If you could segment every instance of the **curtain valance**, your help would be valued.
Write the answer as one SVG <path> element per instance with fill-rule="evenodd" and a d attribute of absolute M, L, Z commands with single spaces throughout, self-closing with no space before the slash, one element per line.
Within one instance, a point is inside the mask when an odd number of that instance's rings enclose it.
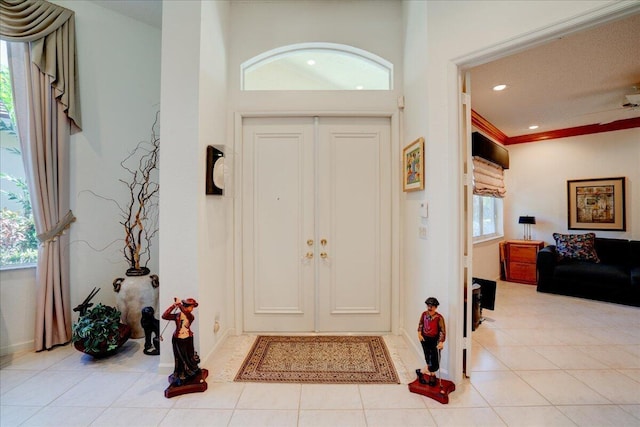
<path fill-rule="evenodd" d="M 506 189 L 504 183 L 504 177 L 503 168 L 480 157 L 473 157 L 473 192 L 475 195 L 488 196 L 503 198 L 506 193 Z"/>
<path fill-rule="evenodd" d="M 53 4 L 43 0 L 0 0 L 0 38 L 12 42 L 26 42 L 30 43 L 31 60 L 37 66 L 41 73 L 48 75 L 51 86 L 55 92 L 55 97 L 64 107 L 64 111 L 77 128 L 81 130 L 80 100 L 77 67 L 75 33 L 75 15 L 73 11 Z"/>

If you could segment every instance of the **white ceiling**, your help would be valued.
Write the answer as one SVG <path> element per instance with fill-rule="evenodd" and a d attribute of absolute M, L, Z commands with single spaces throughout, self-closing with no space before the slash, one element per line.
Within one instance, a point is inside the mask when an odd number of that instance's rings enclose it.
<path fill-rule="evenodd" d="M 542 45 L 471 69 L 471 88 L 472 108 L 509 137 L 591 124 L 606 123 L 627 118 L 640 117 L 640 108 L 623 108 L 627 94 L 640 93 L 640 13 L 597 27 L 568 35 Z M 159 28 L 162 21 L 162 0 L 92 0 L 97 4 Z M 490 88 L 501 83 L 507 84 L 508 88 L 501 92 L 495 92 Z M 527 129 L 532 124 L 540 125 L 535 131 Z"/>
<path fill-rule="evenodd" d="M 509 137 L 591 124 L 607 123 L 627 118 L 640 117 L 640 108 L 623 108 L 627 94 L 640 94 L 640 13 L 626 18 L 557 39 L 548 43 L 471 69 L 471 103 L 473 109 Z M 508 86 L 504 91 L 494 92 L 491 87 L 502 83 Z M 538 124 L 539 129 L 529 131 L 528 126 Z"/>

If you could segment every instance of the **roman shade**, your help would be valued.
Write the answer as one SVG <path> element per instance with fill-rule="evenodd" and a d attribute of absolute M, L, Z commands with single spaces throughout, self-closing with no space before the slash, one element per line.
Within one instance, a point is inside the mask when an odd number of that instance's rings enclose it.
<path fill-rule="evenodd" d="M 473 194 L 483 196 L 487 196 L 503 198 L 506 193 L 506 189 L 504 183 L 503 168 L 480 157 L 473 157 Z"/>
<path fill-rule="evenodd" d="M 473 132 L 472 137 L 473 179 L 473 194 L 483 196 L 497 197 L 500 198 L 504 197 L 506 190 L 504 183 L 504 169 L 509 169 L 509 158 L 508 151 L 503 146 L 496 143 L 478 132 Z"/>

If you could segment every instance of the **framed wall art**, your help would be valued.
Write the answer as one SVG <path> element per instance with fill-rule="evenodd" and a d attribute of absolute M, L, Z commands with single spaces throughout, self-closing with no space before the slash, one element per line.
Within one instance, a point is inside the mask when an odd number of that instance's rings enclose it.
<path fill-rule="evenodd" d="M 625 177 L 616 177 L 614 178 L 607 178 L 572 180 L 567 181 L 568 203 L 568 229 L 580 230 L 626 231 L 625 206 Z"/>
<path fill-rule="evenodd" d="M 424 138 L 420 137 L 403 149 L 403 190 L 404 192 L 423 190 L 424 188 Z"/>

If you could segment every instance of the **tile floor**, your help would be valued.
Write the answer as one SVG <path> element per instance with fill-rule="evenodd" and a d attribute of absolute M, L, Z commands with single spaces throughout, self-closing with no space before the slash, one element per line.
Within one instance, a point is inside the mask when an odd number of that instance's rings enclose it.
<path fill-rule="evenodd" d="M 249 336 L 230 337 L 209 365 L 210 374 L 207 392 L 166 399 L 163 395 L 167 377 L 156 373 L 157 358 L 142 355 L 143 340 L 130 340 L 117 355 L 97 362 L 68 346 L 51 351 L 4 358 L 0 372 L 1 426 L 315 426 L 567 426 L 640 426 L 640 309 L 617 305 L 537 293 L 534 286 L 499 282 L 495 311 L 484 310 L 485 321 L 473 334 L 473 356 L 470 361 L 471 377 L 458 385 L 447 406 L 408 391 L 406 383 L 413 380 L 411 373 L 420 364 L 401 337 L 385 336 L 403 384 L 397 385 L 316 385 L 235 383 L 231 380 L 252 340 Z"/>

